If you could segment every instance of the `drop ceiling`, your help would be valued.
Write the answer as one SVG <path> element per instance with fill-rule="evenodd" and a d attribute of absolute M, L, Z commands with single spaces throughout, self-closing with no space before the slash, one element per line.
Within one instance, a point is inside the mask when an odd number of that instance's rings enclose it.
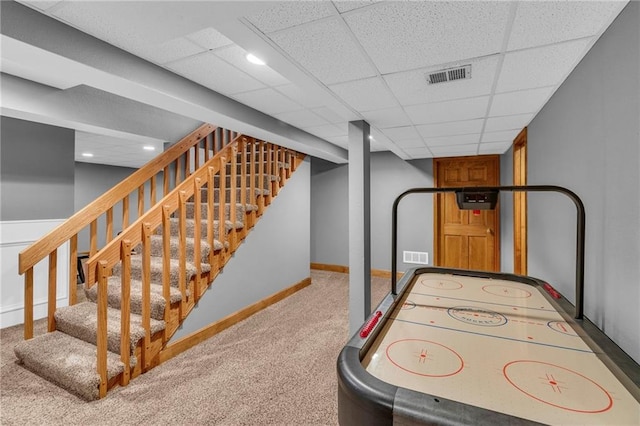
<path fill-rule="evenodd" d="M 136 1 L 21 1 L 26 6 L 202 86 L 248 108 L 238 110 L 234 119 L 241 121 L 248 110 L 264 113 L 264 121 L 293 127 L 342 149 L 348 149 L 347 122 L 366 119 L 372 130 L 371 151 L 391 151 L 403 159 L 505 153 L 520 130 L 527 126 L 624 7 L 627 1 L 583 2 L 332 1 L 236 2 Z M 85 129 L 78 133 L 78 152 L 99 145 L 107 145 L 96 162 L 115 164 L 140 154 L 140 146 L 148 141 L 159 145 L 175 136 L 168 131 L 152 134 L 142 128 L 174 114 L 181 130 L 202 121 L 201 116 L 188 109 L 159 103 L 140 106 L 150 122 L 144 126 L 131 125 L 109 144 L 110 135 L 97 135 Z M 53 67 L 43 73 L 3 54 L 3 72 L 69 92 L 79 85 L 92 85 L 80 76 L 64 75 L 57 78 Z M 471 78 L 428 85 L 427 76 L 436 70 L 471 65 Z M 92 94 L 108 98 L 113 104 L 126 105 L 113 99 L 130 96 L 125 89 L 110 93 L 102 86 Z M 244 58 L 249 51 L 267 62 L 265 66 L 251 64 Z M 262 138 L 259 124 L 254 126 L 251 135 Z M 340 154 L 331 153 L 324 157 L 339 162 Z M 139 100 L 129 99 L 133 110 Z M 311 139 L 306 143 L 310 148 L 315 142 Z M 315 155 L 323 157 L 321 148 Z"/>

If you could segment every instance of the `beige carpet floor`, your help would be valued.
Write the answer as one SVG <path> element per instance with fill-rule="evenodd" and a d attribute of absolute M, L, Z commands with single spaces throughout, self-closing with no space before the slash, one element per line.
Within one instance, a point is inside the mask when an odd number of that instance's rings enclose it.
<path fill-rule="evenodd" d="M 236 425 L 262 424 L 281 425 L 337 425 L 337 385 L 335 364 L 339 352 L 348 338 L 348 275 L 322 271 L 312 271 L 312 284 L 308 287 L 172 359 L 132 381 L 128 386 L 111 390 L 105 399 L 88 403 L 48 382 L 16 364 L 12 346 L 22 338 L 22 325 L 0 330 L 0 425 L 46 424 L 113 425 L 130 424 L 161 425 L 169 424 Z M 373 278 L 372 283 L 372 303 L 374 307 L 389 290 L 389 279 Z M 45 321 L 37 321 L 35 333 L 43 333 L 46 328 Z"/>

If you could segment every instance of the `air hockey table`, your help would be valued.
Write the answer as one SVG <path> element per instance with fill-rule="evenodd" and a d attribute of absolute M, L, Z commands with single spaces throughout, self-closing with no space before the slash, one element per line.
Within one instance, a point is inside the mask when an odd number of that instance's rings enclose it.
<path fill-rule="evenodd" d="M 549 284 L 536 278 L 511 274 L 429 267 L 408 270 L 399 282 L 393 279 L 392 290 L 342 350 L 337 361 L 339 421 L 341 425 L 441 424 L 452 425 L 552 424 L 577 425 L 640 425 L 640 366 L 587 319 L 582 317 L 581 294 L 575 307 Z"/>

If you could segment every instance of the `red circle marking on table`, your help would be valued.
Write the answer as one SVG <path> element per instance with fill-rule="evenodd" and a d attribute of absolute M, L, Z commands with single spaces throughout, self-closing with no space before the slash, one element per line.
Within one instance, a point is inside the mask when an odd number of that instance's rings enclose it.
<path fill-rule="evenodd" d="M 502 297 L 513 298 L 528 298 L 533 295 L 528 291 L 520 288 L 507 286 L 503 285 L 493 284 L 491 285 L 486 285 L 482 287 L 482 290 L 490 294 Z M 509 293 L 510 290 L 513 293 Z"/>
<path fill-rule="evenodd" d="M 393 342 L 387 346 L 386 351 L 387 357 L 393 365 L 407 372 L 425 377 L 449 377 L 455 375 L 461 371 L 464 366 L 464 362 L 461 356 L 456 352 L 448 347 L 436 342 L 418 339 L 401 339 Z M 450 364 L 446 370 L 440 374 L 429 374 L 419 371 L 417 368 L 411 369 L 411 366 L 404 366 L 400 364 L 407 360 L 399 360 L 399 355 L 414 357 L 417 359 L 425 366 L 428 361 L 432 366 L 434 362 L 442 361 L 435 366 L 443 367 L 447 367 L 446 362 Z M 439 359 L 429 359 L 430 354 L 435 352 Z M 393 356 L 390 352 L 394 352 Z"/>
<path fill-rule="evenodd" d="M 420 279 L 420 284 L 430 288 L 438 289 L 443 290 L 457 290 L 462 288 L 463 286 L 462 284 L 454 280 L 448 279 L 441 279 L 425 278 Z"/>
<path fill-rule="evenodd" d="M 523 393 L 533 399 L 548 405 L 561 409 L 573 412 L 592 414 L 604 412 L 610 409 L 613 404 L 613 399 L 605 389 L 593 380 L 575 371 L 559 366 L 545 362 L 528 360 L 518 360 L 507 363 L 503 368 L 503 375 L 510 384 Z M 557 401 L 552 401 L 550 397 L 560 399 L 562 395 L 567 395 L 568 391 L 577 390 L 584 392 L 585 390 L 590 393 L 589 398 L 584 398 L 584 395 L 580 395 L 573 401 L 569 399 L 563 406 Z M 586 401 L 593 403 L 599 397 L 602 401 L 601 406 L 590 409 L 586 409 L 578 405 L 570 406 L 565 405 L 570 402 L 578 403 Z M 541 390 L 548 391 L 550 386 L 551 392 L 547 398 L 539 392 L 533 393 Z M 513 369 L 519 370 L 522 377 L 514 377 Z M 574 381 L 573 386 L 569 387 L 560 384 L 566 383 L 570 380 Z M 533 381 L 537 381 L 538 389 L 532 388 L 531 384 L 536 385 Z M 522 379 L 529 380 L 526 384 Z"/>

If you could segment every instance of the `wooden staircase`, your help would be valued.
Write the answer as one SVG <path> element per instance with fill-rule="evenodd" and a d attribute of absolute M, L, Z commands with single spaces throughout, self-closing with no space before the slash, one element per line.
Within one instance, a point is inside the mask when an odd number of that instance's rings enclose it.
<path fill-rule="evenodd" d="M 305 157 L 294 151 L 210 125 L 205 124 L 177 143 L 21 253 L 19 259 L 19 272 L 25 275 L 25 309 L 24 340 L 15 349 L 16 357 L 25 367 L 66 389 L 88 400 L 103 398 L 111 387 L 127 385 L 131 379 L 158 365 L 170 339 L 292 174 Z M 33 271 L 35 266 L 46 258 L 49 267 L 47 333 L 33 338 Z M 57 252 L 64 243 L 69 244 L 69 306 L 56 309 Z M 86 263 L 85 302 L 77 303 L 78 241 L 80 233 L 87 228 L 89 232 L 89 258 Z M 122 231 L 114 235 L 114 215 L 116 210 L 122 214 Z M 130 199 L 137 193 L 137 209 L 130 209 Z M 103 232 L 105 244 L 98 249 L 98 232 Z"/>

